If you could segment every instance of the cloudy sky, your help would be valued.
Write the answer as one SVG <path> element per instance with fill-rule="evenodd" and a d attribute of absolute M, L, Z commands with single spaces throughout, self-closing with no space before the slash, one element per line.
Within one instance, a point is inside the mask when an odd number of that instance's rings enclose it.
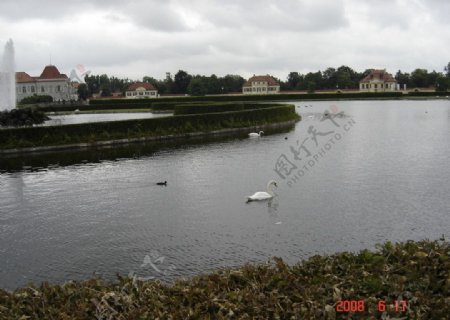
<path fill-rule="evenodd" d="M 30 0 L 0 0 L 0 41 L 1 47 L 10 38 L 14 39 L 17 70 L 39 75 L 45 65 L 51 62 L 66 74 L 77 65 L 83 65 L 95 74 L 105 73 L 138 80 L 146 74 L 162 80 L 167 72 L 174 74 L 181 68 L 192 74 L 216 75 L 239 74 L 245 77 L 255 74 L 272 74 L 284 80 L 290 71 L 306 72 L 347 65 L 360 72 L 368 68 L 385 68 L 394 74 L 398 69 L 409 72 L 418 67 L 439 71 L 450 61 L 450 0 L 382 0 L 372 1 L 350 0 L 264 0 L 254 1 L 222 0 L 107 0 L 90 1 Z"/>

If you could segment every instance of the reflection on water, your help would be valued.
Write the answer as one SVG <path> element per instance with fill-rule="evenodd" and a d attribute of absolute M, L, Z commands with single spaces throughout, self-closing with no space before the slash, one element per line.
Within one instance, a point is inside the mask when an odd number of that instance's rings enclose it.
<path fill-rule="evenodd" d="M 49 126 L 60 125 L 85 123 L 96 122 L 115 121 L 135 119 L 142 119 L 163 117 L 172 115 L 172 113 L 162 113 L 140 112 L 131 112 L 127 113 L 100 113 L 78 114 L 56 115 L 50 115 L 50 120 L 46 121 L 42 126 Z"/>
<path fill-rule="evenodd" d="M 373 248 L 376 242 L 445 237 L 450 239 L 450 199 L 450 169 L 448 162 L 450 155 L 450 106 L 448 101 L 340 101 L 336 102 L 312 102 L 296 104 L 304 120 L 296 124 L 294 131 L 273 134 L 257 139 L 249 139 L 245 136 L 189 143 L 139 144 L 117 148 L 0 158 L 0 287 L 12 288 L 34 281 L 62 282 L 71 279 L 85 279 L 95 273 L 110 279 L 117 273 L 170 280 L 180 276 L 187 276 L 213 269 L 240 265 L 250 261 L 263 262 L 273 256 L 281 256 L 290 264 L 311 255 Z M 282 179 L 274 170 L 277 160 L 283 154 L 300 169 L 303 162 L 294 158 L 291 148 L 298 149 L 297 142 L 308 138 L 308 129 L 313 125 L 320 133 L 337 130 L 331 121 L 321 121 L 324 111 L 334 106 L 346 115 L 338 121 L 354 120 L 355 126 L 305 174 L 288 185 L 292 178 Z M 270 202 L 246 203 L 246 196 L 263 189 L 271 178 L 278 181 L 277 196 Z M 156 182 L 166 180 L 167 187 L 157 186 Z M 318 136 L 320 144 L 324 137 Z"/>

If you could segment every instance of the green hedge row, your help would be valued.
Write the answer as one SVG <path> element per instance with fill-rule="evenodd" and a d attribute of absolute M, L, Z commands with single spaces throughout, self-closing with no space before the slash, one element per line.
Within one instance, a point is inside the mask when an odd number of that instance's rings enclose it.
<path fill-rule="evenodd" d="M 251 126 L 298 119 L 294 105 L 282 105 L 260 110 L 247 110 L 205 114 L 173 116 L 159 118 L 130 120 L 109 122 L 88 123 L 58 126 L 22 128 L 0 130 L 0 148 L 6 149 L 11 148 L 31 147 L 93 142 L 97 141 L 165 135 L 214 130 L 225 128 L 233 128 Z"/>
<path fill-rule="evenodd" d="M 410 91 L 412 92 L 408 92 L 408 96 L 449 96 L 450 94 L 450 92 L 440 91 L 433 91 L 435 92 L 429 91 L 425 92 L 417 91 Z"/>
<path fill-rule="evenodd" d="M 160 98 L 151 99 L 151 103 L 160 102 L 193 102 L 216 101 L 266 101 L 293 100 L 316 99 L 336 99 L 351 98 L 355 99 L 364 98 L 393 98 L 402 96 L 402 92 L 382 92 L 378 93 L 372 92 L 366 92 L 348 93 L 345 92 L 341 93 L 321 93 L 299 94 L 282 94 L 260 95 L 247 95 L 225 96 L 196 96 L 182 97 Z M 122 99 L 109 100 L 104 99 L 100 100 L 91 100 L 90 105 L 104 105 L 119 104 L 123 105 L 134 104 L 148 104 L 149 100 Z"/>
<path fill-rule="evenodd" d="M 177 104 L 174 109 L 174 115 L 196 114 L 221 112 L 232 111 L 250 110 L 259 109 L 263 109 L 272 107 L 277 106 L 282 106 L 282 104 L 265 103 L 257 103 L 235 102 L 211 102 L 207 103 L 187 104 Z"/>

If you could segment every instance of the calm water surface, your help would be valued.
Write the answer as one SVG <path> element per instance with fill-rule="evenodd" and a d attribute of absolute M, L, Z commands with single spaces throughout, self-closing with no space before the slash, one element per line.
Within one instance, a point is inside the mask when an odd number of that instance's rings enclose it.
<path fill-rule="evenodd" d="M 443 234 L 450 239 L 450 102 L 446 100 L 430 101 L 371 101 L 297 102 L 297 109 L 304 117 L 291 132 L 264 136 L 260 139 L 237 138 L 201 144 L 170 145 L 159 147 L 138 146 L 116 149 L 0 159 L 0 287 L 13 288 L 34 281 L 63 282 L 72 279 L 84 279 L 96 274 L 112 280 L 115 273 L 136 275 L 143 278 L 153 277 L 168 280 L 181 276 L 189 276 L 219 268 L 241 265 L 247 262 L 264 262 L 274 256 L 280 256 L 291 264 L 315 254 L 329 254 L 340 251 L 357 251 L 387 240 L 395 241 L 437 239 Z M 245 204 L 246 196 L 263 189 L 270 178 L 279 181 L 278 195 L 270 202 Z M 168 187 L 155 186 L 155 182 L 168 180 Z M 331 118 L 323 118 L 323 112 L 330 109 Z M 283 178 L 274 169 L 277 163 L 279 171 Z"/>
<path fill-rule="evenodd" d="M 170 113 L 162 113 L 140 112 L 128 112 L 126 113 L 106 113 L 78 114 L 56 115 L 50 115 L 50 120 L 47 121 L 42 125 L 47 126 L 73 124 L 109 121 L 117 121 L 122 120 L 137 119 L 154 118 L 173 115 Z"/>

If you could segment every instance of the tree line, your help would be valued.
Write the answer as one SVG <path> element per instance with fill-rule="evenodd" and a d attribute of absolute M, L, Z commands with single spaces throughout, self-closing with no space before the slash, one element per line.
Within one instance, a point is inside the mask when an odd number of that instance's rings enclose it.
<path fill-rule="evenodd" d="M 174 76 L 167 72 L 165 79 L 156 79 L 150 76 L 144 76 L 141 81 L 152 84 L 158 90 L 158 94 L 188 94 L 192 95 L 223 94 L 238 92 L 242 92 L 242 87 L 246 80 L 239 75 L 227 75 L 220 78 L 214 74 L 209 76 L 199 75 L 192 75 L 183 70 L 179 70 Z M 280 90 L 305 90 L 312 92 L 320 90 L 358 89 L 360 80 L 369 74 L 372 69 L 367 69 L 363 72 L 358 72 L 345 65 L 335 68 L 329 67 L 323 71 L 311 72 L 304 74 L 294 71 L 289 73 L 286 80 L 276 79 L 280 84 Z M 437 91 L 447 91 L 450 86 L 450 62 L 444 67 L 443 72 L 430 71 L 419 68 L 409 73 L 398 70 L 394 76 L 396 80 L 402 87 L 406 85 L 408 89 L 435 87 Z M 81 84 L 78 89 L 78 93 L 81 99 L 87 99 L 95 94 L 99 94 L 104 97 L 108 97 L 116 93 L 124 94 L 130 84 L 137 82 L 127 78 L 122 79 L 104 74 L 102 75 L 89 75 L 85 77 L 85 84 Z"/>

